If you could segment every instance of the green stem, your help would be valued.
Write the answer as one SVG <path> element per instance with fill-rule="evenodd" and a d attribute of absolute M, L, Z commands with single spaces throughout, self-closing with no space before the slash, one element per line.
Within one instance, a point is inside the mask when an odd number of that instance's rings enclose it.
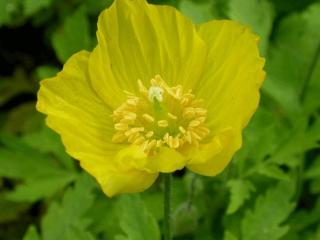
<path fill-rule="evenodd" d="M 172 239 L 171 224 L 171 193 L 172 195 L 171 189 L 172 177 L 170 173 L 166 173 L 168 174 L 163 174 L 164 182 L 164 240 L 170 240 Z"/>

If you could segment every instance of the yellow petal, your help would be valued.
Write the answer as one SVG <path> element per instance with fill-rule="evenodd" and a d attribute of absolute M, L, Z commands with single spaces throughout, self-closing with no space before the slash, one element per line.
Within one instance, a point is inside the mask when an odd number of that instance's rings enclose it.
<path fill-rule="evenodd" d="M 47 115 L 47 124 L 54 130 L 60 134 L 67 151 L 70 155 L 79 160 L 82 167 L 95 177 L 102 186 L 103 190 L 108 196 L 112 196 L 118 193 L 143 191 L 153 183 L 157 177 L 157 173 L 150 173 L 142 170 L 146 163 L 146 155 L 141 151 L 134 147 L 127 147 L 123 145 L 111 143 L 111 139 L 114 132 L 113 123 L 111 116 L 111 110 L 96 94 L 93 90 L 90 84 L 88 72 L 88 64 L 89 52 L 82 51 L 80 53 L 73 55 L 65 65 L 63 69 L 56 77 L 42 81 L 38 96 L 37 109 Z"/>
<path fill-rule="evenodd" d="M 240 132 L 238 130 L 229 128 L 225 130 L 217 135 L 218 137 L 213 140 L 214 142 L 210 143 L 208 146 L 203 149 L 200 149 L 191 154 L 191 160 L 187 166 L 190 170 L 199 174 L 209 176 L 214 176 L 218 174 L 223 171 L 230 161 L 235 152 L 240 148 L 242 143 L 241 136 Z M 210 145 L 213 147 L 210 152 Z"/>
<path fill-rule="evenodd" d="M 157 6 L 149 4 L 143 0 L 116 0 L 110 8 L 101 13 L 99 18 L 97 35 L 98 39 L 98 45 L 94 50 L 90 58 L 89 64 L 89 68 L 92 84 L 98 94 L 111 106 L 115 108 L 119 106 L 125 99 L 123 90 L 134 92 L 138 90 L 137 80 L 140 79 L 145 83 L 158 74 L 171 86 L 179 84 L 184 85 L 187 89 L 192 87 L 200 77 L 205 60 L 206 54 L 206 47 L 204 42 L 198 35 L 192 23 L 173 8 L 168 6 Z"/>
<path fill-rule="evenodd" d="M 222 151 L 223 147 L 221 143 L 220 138 L 217 136 L 215 136 L 210 142 L 206 144 L 202 144 L 197 148 L 192 148 L 188 153 L 189 157 L 190 155 L 190 160 L 188 161 L 188 165 L 195 165 L 202 164 L 214 157 L 219 153 Z"/>
<path fill-rule="evenodd" d="M 153 184 L 157 177 L 159 173 L 152 173 L 142 170 L 136 168 L 143 168 L 147 159 L 145 154 L 137 147 L 133 146 L 129 146 L 122 149 L 117 153 L 113 156 L 106 158 L 95 159 L 85 160 L 81 161 L 81 166 L 95 177 L 101 186 L 105 194 L 110 197 L 120 193 L 127 193 L 140 192 L 145 190 Z M 111 165 L 112 166 L 103 164 L 106 162 L 112 162 L 115 164 Z"/>
<path fill-rule="evenodd" d="M 197 96 L 204 99 L 204 103 L 208 111 L 208 125 L 213 131 L 227 127 L 232 127 L 240 130 L 244 128 L 255 111 L 259 102 L 259 91 L 265 76 L 265 72 L 263 71 L 264 59 L 259 56 L 258 43 L 258 37 L 252 33 L 249 29 L 235 22 L 227 20 L 221 21 L 213 21 L 200 25 L 198 31 L 201 37 L 205 40 L 209 47 L 208 57 L 201 82 L 199 82 L 196 91 Z"/>
<path fill-rule="evenodd" d="M 156 155 L 152 157 L 149 157 L 145 167 L 152 172 L 160 172 L 167 173 L 182 169 L 186 164 L 186 158 L 182 154 L 171 148 L 165 147 L 161 147 Z"/>
<path fill-rule="evenodd" d="M 90 84 L 88 73 L 88 63 L 89 53 L 83 51 L 72 56 L 65 65 L 62 71 L 55 77 L 41 81 L 41 86 L 38 95 L 37 110 L 47 115 L 47 124 L 54 130 L 60 134 L 68 153 L 75 158 L 81 160 L 83 154 L 88 154 L 102 156 L 112 155 L 121 146 L 111 143 L 112 134 L 114 133 L 111 115 L 111 111 L 95 93 Z"/>

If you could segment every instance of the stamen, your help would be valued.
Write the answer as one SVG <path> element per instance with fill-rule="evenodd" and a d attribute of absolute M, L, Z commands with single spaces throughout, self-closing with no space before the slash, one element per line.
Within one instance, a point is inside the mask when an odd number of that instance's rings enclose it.
<path fill-rule="evenodd" d="M 129 136 L 135 133 L 142 132 L 144 131 L 144 128 L 142 127 L 135 127 L 137 128 L 132 128 L 124 133 L 126 134 L 124 135 Z"/>
<path fill-rule="evenodd" d="M 154 118 L 148 114 L 143 114 L 142 116 L 144 119 L 145 120 L 150 123 L 154 122 Z"/>
<path fill-rule="evenodd" d="M 167 120 L 160 120 L 157 122 L 158 126 L 164 128 L 169 126 L 167 125 L 169 125 Z"/>
<path fill-rule="evenodd" d="M 180 132 L 184 134 L 185 132 L 186 134 L 186 130 L 181 126 L 179 126 L 179 128 Z"/>
<path fill-rule="evenodd" d="M 200 125 L 201 123 L 201 122 L 197 120 L 193 120 L 189 123 L 189 127 L 196 127 Z"/>
<path fill-rule="evenodd" d="M 168 115 L 169 118 L 173 120 L 176 120 L 177 118 L 178 117 L 169 112 Z"/>
<path fill-rule="evenodd" d="M 184 91 L 182 86 L 168 86 L 166 82 L 162 79 L 160 75 L 157 75 L 149 81 L 152 83 L 148 89 L 139 78 L 137 82 L 138 86 L 138 90 L 137 94 L 126 91 L 124 91 L 127 97 L 126 101 L 113 111 L 112 117 L 114 121 L 114 126 L 115 132 L 112 138 L 113 143 L 124 143 L 138 145 L 148 155 L 152 155 L 157 154 L 157 148 L 164 146 L 172 148 L 178 151 L 185 151 L 185 147 L 198 147 L 203 139 L 209 135 L 210 131 L 205 124 L 207 114 L 207 110 L 201 107 L 202 100 L 195 97 L 191 90 Z"/>
<path fill-rule="evenodd" d="M 142 136 L 141 136 L 137 138 L 136 138 L 134 142 L 133 143 L 133 144 L 138 145 L 142 144 L 145 140 L 146 139 Z"/>
<path fill-rule="evenodd" d="M 128 128 L 128 124 L 122 123 L 116 123 L 114 126 L 116 130 L 123 131 L 127 130 Z"/>
<path fill-rule="evenodd" d="M 149 131 L 145 136 L 148 138 L 151 138 L 154 134 L 154 132 L 153 131 Z"/>

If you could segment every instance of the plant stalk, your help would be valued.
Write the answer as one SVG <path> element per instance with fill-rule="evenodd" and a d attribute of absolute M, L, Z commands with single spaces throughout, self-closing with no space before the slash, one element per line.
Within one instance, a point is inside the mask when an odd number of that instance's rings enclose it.
<path fill-rule="evenodd" d="M 172 217 L 171 215 L 171 211 L 172 185 L 172 177 L 171 173 L 165 173 L 164 175 L 163 173 L 164 183 L 164 240 L 172 240 L 172 235 L 171 222 Z"/>

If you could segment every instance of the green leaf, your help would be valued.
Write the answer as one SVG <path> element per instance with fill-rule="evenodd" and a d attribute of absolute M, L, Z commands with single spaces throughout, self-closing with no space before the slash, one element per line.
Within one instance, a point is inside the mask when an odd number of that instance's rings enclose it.
<path fill-rule="evenodd" d="M 13 76 L 6 78 L 1 78 L 0 76 L 0 106 L 7 102 L 8 101 L 15 96 L 22 93 L 33 93 L 36 88 L 31 84 L 25 71 L 19 68 L 17 68 L 14 73 Z"/>
<path fill-rule="evenodd" d="M 290 179 L 290 177 L 281 169 L 279 165 L 267 161 L 262 164 L 259 165 L 257 171 L 260 174 L 276 179 L 280 180 L 289 181 Z"/>
<path fill-rule="evenodd" d="M 121 216 L 119 224 L 121 228 L 124 233 L 124 235 L 117 236 L 117 239 L 126 240 L 124 239 L 131 240 L 150 240 L 148 239 L 156 240 L 160 240 L 160 232 L 159 227 L 156 220 L 151 213 L 149 213 L 145 205 L 138 194 L 133 195 L 127 195 L 123 196 L 119 199 L 119 203 L 118 216 Z"/>
<path fill-rule="evenodd" d="M 68 184 L 73 181 L 75 177 L 71 174 L 69 175 L 65 174 L 64 176 L 60 176 L 56 177 L 53 176 L 45 178 L 31 180 L 27 181 L 23 184 L 18 185 L 15 190 L 6 194 L 6 199 L 13 201 L 19 202 L 23 201 L 30 202 L 34 202 L 42 198 L 47 198 L 53 195 L 57 192 L 62 189 Z"/>
<path fill-rule="evenodd" d="M 9 0 L 0 0 L 0 26 L 10 24 L 12 20 L 12 16 L 18 9 L 19 8 L 18 3 L 17 1 Z"/>
<path fill-rule="evenodd" d="M 254 186 L 249 180 L 237 179 L 233 179 L 235 180 L 229 180 L 227 184 L 230 189 L 230 201 L 227 210 L 227 214 L 232 214 L 236 212 L 243 204 L 244 202 L 250 198 L 251 192 L 255 191 L 255 187 Z"/>
<path fill-rule="evenodd" d="M 269 36 L 271 32 L 272 28 L 273 20 L 274 16 L 274 12 L 272 4 L 266 0 L 229 0 L 229 9 L 228 16 L 232 19 L 240 22 L 243 24 L 250 26 L 252 30 L 261 37 L 260 46 L 261 51 L 262 55 L 266 55 L 267 47 L 268 49 Z"/>
<path fill-rule="evenodd" d="M 268 61 L 266 62 L 267 76 L 263 89 L 287 112 L 295 116 L 301 113 L 301 102 L 311 78 L 315 72 L 315 62 L 319 60 L 320 56 L 319 52 L 320 38 L 320 20 L 319 16 L 320 12 L 320 4 L 314 4 L 305 11 L 301 13 L 295 13 L 283 19 L 274 35 L 274 40 L 270 46 L 270 50 L 268 56 Z M 316 79 L 319 81 L 319 74 Z"/>
<path fill-rule="evenodd" d="M 289 222 L 291 227 L 289 232 L 288 235 L 297 234 L 298 234 L 315 225 L 320 222 L 320 199 L 318 196 L 318 200 L 315 202 L 315 206 L 311 209 L 305 210 L 307 209 L 302 209 L 298 210 L 290 217 L 290 221 Z"/>
<path fill-rule="evenodd" d="M 190 206 L 188 202 L 185 202 L 176 208 L 173 214 L 173 225 L 173 232 L 175 236 L 181 236 L 185 235 L 190 234 L 196 230 L 198 226 L 199 215 L 198 210 L 192 203 Z"/>
<path fill-rule="evenodd" d="M 53 0 L 24 0 L 23 3 L 24 10 L 24 14 L 27 16 L 29 16 L 35 13 L 41 9 L 49 6 Z"/>
<path fill-rule="evenodd" d="M 224 235 L 224 240 L 238 240 L 238 238 L 230 232 L 228 231 L 226 231 Z"/>
<path fill-rule="evenodd" d="M 15 190 L 6 194 L 7 198 L 16 201 L 35 201 L 41 198 L 48 197 L 65 187 L 69 183 L 75 179 L 75 172 L 68 171 L 57 164 L 50 154 L 45 154 L 27 145 L 19 138 L 8 135 L 0 134 L 0 142 L 3 146 L 0 145 L 0 176 L 22 180 L 24 181 L 14 189 Z"/>
<path fill-rule="evenodd" d="M 228 1 L 230 0 L 204 0 L 200 1 L 192 0 L 183 0 L 179 2 L 179 6 L 178 7 L 181 12 L 186 16 L 190 18 L 193 22 L 199 24 L 199 23 L 203 23 L 211 20 L 214 19 L 226 18 L 226 14 L 228 6 Z"/>
<path fill-rule="evenodd" d="M 105 194 L 101 191 L 99 191 L 95 199 L 95 202 L 86 215 L 93 221 L 90 225 L 90 229 L 95 235 L 99 235 L 103 239 L 107 238 L 114 239 L 115 236 L 121 232 L 121 230 L 118 221 L 117 222 L 118 217 L 116 209 L 117 203 L 117 199 L 113 198 L 111 199 L 107 198 Z M 114 221 L 110 221 L 111 218 Z"/>
<path fill-rule="evenodd" d="M 43 240 L 75 240 L 73 239 L 82 240 L 89 240 L 94 239 L 91 233 L 87 230 L 90 223 L 90 221 L 85 215 L 92 205 L 94 200 L 94 197 L 92 193 L 93 187 L 95 186 L 93 180 L 87 176 L 83 174 L 79 178 L 73 188 L 69 188 L 63 197 L 62 203 L 54 202 L 56 203 L 51 204 L 49 209 L 46 215 L 43 219 L 41 224 L 41 228 L 43 236 Z"/>
<path fill-rule="evenodd" d="M 3 130 L 6 131 L 13 133 L 23 134 L 37 130 L 43 123 L 43 116 L 35 110 L 35 102 L 31 101 L 33 102 L 25 102 L 14 108 L 7 114 L 7 118 L 4 124 L 3 125 Z"/>
<path fill-rule="evenodd" d="M 36 74 L 39 80 L 41 80 L 47 78 L 54 77 L 59 71 L 60 70 L 56 67 L 51 65 L 41 65 L 43 66 L 39 66 L 36 70 Z"/>
<path fill-rule="evenodd" d="M 265 195 L 262 195 L 257 198 L 254 208 L 246 211 L 241 227 L 243 240 L 277 240 L 281 238 L 289 229 L 289 225 L 283 224 L 293 209 L 294 205 L 290 200 L 293 193 L 293 188 L 291 183 L 279 183 L 276 187 L 272 187 L 268 189 Z"/>
<path fill-rule="evenodd" d="M 315 117 L 313 124 L 309 127 L 309 122 L 307 116 L 303 116 L 300 118 L 296 117 L 294 124 L 296 124 L 292 128 L 288 133 L 286 137 L 276 150 L 273 155 L 269 160 L 278 164 L 285 164 L 292 167 L 296 166 L 301 163 L 301 158 L 306 151 L 319 147 L 320 125 L 320 117 Z"/>
<path fill-rule="evenodd" d="M 196 2 L 192 0 L 182 0 L 184 1 L 180 1 L 179 6 L 180 11 L 186 16 L 190 18 L 195 23 L 199 23 L 206 22 L 212 19 L 213 17 L 213 1 L 206 1 Z"/>
<path fill-rule="evenodd" d="M 62 143 L 59 135 L 47 127 L 46 126 L 42 126 L 40 130 L 37 131 L 32 133 L 26 134 L 22 137 L 23 141 L 33 148 L 38 150 L 43 153 L 54 154 L 57 158 L 63 165 L 64 167 L 73 171 L 75 170 L 74 161 L 70 156 L 66 153 L 65 148 Z"/>
<path fill-rule="evenodd" d="M 55 50 L 57 56 L 62 63 L 65 63 L 70 56 L 78 51 L 85 49 L 85 50 L 89 50 L 91 47 L 91 40 L 89 32 L 89 23 L 84 9 L 82 8 L 77 9 L 72 15 L 68 16 L 63 23 L 53 34 L 52 39 L 52 43 Z"/>
<path fill-rule="evenodd" d="M 0 134 L 0 144 L 3 144 L 3 146 L 0 145 L 0 176 L 19 179 L 26 180 L 34 179 L 47 176 L 62 176 L 68 173 L 64 169 L 60 167 L 54 162 L 54 158 L 51 156 L 43 153 L 31 147 L 26 144 L 20 139 L 11 135 Z"/>
<path fill-rule="evenodd" d="M 24 240 L 41 240 L 41 239 L 36 229 L 32 224 L 28 229 L 23 239 Z"/>
<path fill-rule="evenodd" d="M 266 108 L 260 107 L 255 114 L 248 127 L 245 129 L 244 134 L 243 146 L 236 155 L 234 162 L 238 168 L 241 176 L 247 174 L 252 173 L 256 173 L 259 168 L 259 166 L 267 157 L 271 155 L 277 150 L 279 146 L 284 140 L 284 136 L 285 130 L 281 124 L 280 119 L 273 113 L 267 110 Z"/>
<path fill-rule="evenodd" d="M 3 224 L 7 222 L 11 222 L 15 221 L 19 219 L 21 214 L 22 214 L 29 208 L 28 204 L 22 203 L 16 203 L 9 201 L 4 198 L 3 194 L 1 194 L 0 197 L 0 210 L 1 208 L 0 215 L 0 224 Z"/>
<path fill-rule="evenodd" d="M 310 167 L 306 171 L 304 175 L 305 177 L 310 179 L 315 178 L 320 178 L 320 156 L 318 156 Z"/>

